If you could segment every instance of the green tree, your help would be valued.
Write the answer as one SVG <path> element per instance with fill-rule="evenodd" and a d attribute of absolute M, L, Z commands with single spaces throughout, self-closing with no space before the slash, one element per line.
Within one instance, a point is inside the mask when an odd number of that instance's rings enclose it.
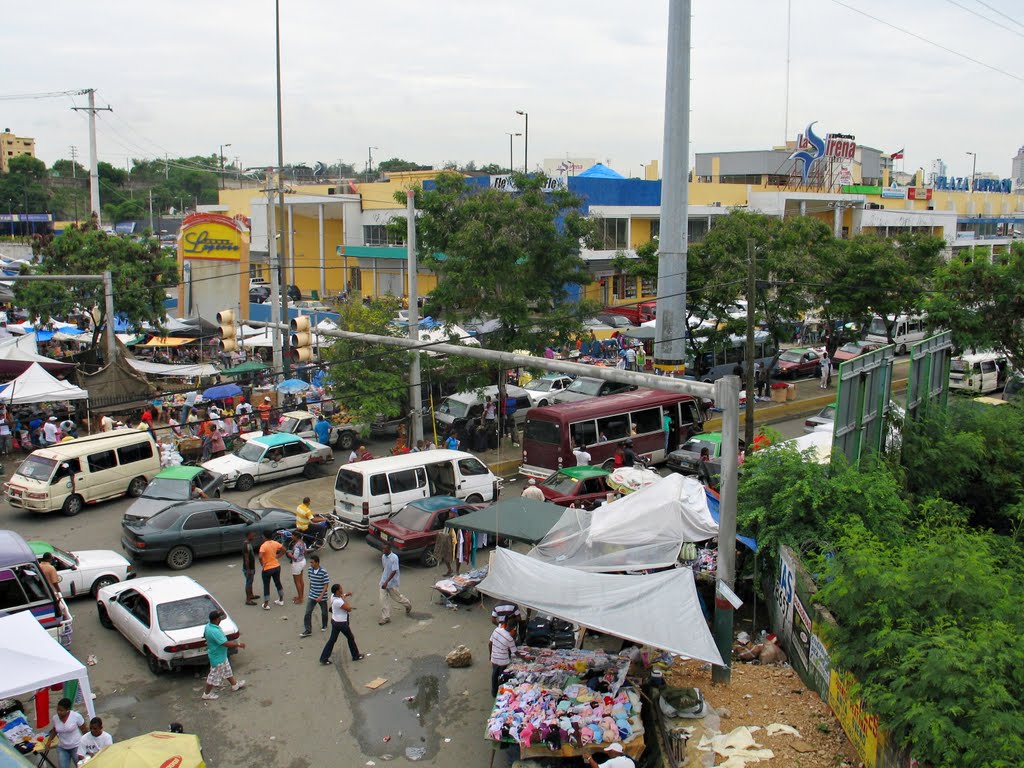
<path fill-rule="evenodd" d="M 89 171 L 80 164 L 71 160 L 61 159 L 54 162 L 51 169 L 55 175 L 61 178 L 69 178 L 87 179 L 89 175 Z"/>
<path fill-rule="evenodd" d="M 118 168 L 104 161 L 97 162 L 97 172 L 101 182 L 106 182 L 117 187 L 122 187 L 127 181 L 129 177 L 129 172 L 123 169 Z"/>
<path fill-rule="evenodd" d="M 147 322 L 158 328 L 164 320 L 166 289 L 178 283 L 176 258 L 161 249 L 156 239 L 138 240 L 110 235 L 92 228 L 71 227 L 55 238 L 49 238 L 36 243 L 35 248 L 42 261 L 35 274 L 52 275 L 97 274 L 109 268 L 113 278 L 114 311 L 132 324 Z M 66 317 L 82 310 L 99 312 L 99 320 L 94 331 L 92 345 L 96 345 L 101 327 L 107 322 L 102 282 L 86 281 L 73 283 L 34 281 L 15 284 L 16 303 L 44 321 L 54 317 Z"/>
<path fill-rule="evenodd" d="M 998 767 L 1018 765 L 1024 750 L 1024 710 L 1019 693 L 1024 685 L 1024 638 L 1019 630 L 1020 605 L 1024 596 L 1018 576 L 1023 565 L 1019 550 L 997 535 L 953 526 L 922 528 L 918 533 L 897 538 L 878 536 L 853 522 L 839 543 L 817 597 L 834 613 L 838 623 L 828 634 L 832 664 L 855 675 L 865 708 L 877 716 L 899 746 L 909 747 L 922 765 Z"/>
<path fill-rule="evenodd" d="M 29 155 L 21 155 L 11 158 L 8 164 L 9 170 L 9 174 L 13 176 L 20 176 L 25 178 L 39 181 L 46 177 L 46 167 L 44 162 L 36 158 Z"/>
<path fill-rule="evenodd" d="M 475 318 L 495 318 L 500 324 L 490 343 L 498 349 L 540 349 L 549 345 L 559 345 L 582 330 L 582 318 L 592 309 L 585 303 L 576 306 L 568 302 L 567 285 L 585 285 L 592 280 L 579 252 L 581 240 L 592 238 L 593 224 L 580 214 L 578 198 L 565 190 L 544 191 L 545 177 L 515 174 L 516 193 L 468 186 L 461 174 L 439 172 L 433 190 L 416 192 L 419 261 L 438 275 L 438 282 L 430 301 L 444 308 L 444 318 L 456 323 Z M 396 218 L 390 226 L 405 233 L 405 220 Z"/>
<path fill-rule="evenodd" d="M 414 162 L 395 157 L 378 163 L 377 170 L 382 173 L 387 172 L 429 170 L 431 166 L 420 165 Z"/>
<path fill-rule="evenodd" d="M 46 170 L 45 163 L 27 154 L 11 158 L 8 173 L 0 177 L 0 204 L 6 203 L 5 207 L 15 212 L 30 213 L 38 213 L 50 210 L 48 193 L 44 185 Z"/>
<path fill-rule="evenodd" d="M 1024 294 L 1024 243 L 1012 242 L 1009 254 L 999 254 L 991 261 L 986 253 L 976 253 L 972 248 L 966 253 L 958 253 L 936 268 L 933 279 L 934 292 L 928 294 L 925 304 L 930 322 L 937 327 L 952 330 L 955 344 L 962 349 L 989 349 L 1005 352 L 1016 370 L 1024 370 L 1024 306 L 1021 298 Z"/>

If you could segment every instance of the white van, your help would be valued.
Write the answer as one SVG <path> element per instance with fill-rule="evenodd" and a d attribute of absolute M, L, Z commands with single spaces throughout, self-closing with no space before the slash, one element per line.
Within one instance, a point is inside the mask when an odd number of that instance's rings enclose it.
<path fill-rule="evenodd" d="M 83 437 L 36 450 L 25 459 L 10 480 L 4 484 L 4 494 L 10 506 L 43 513 L 59 510 L 67 516 L 77 515 L 85 505 L 125 495 L 137 497 L 144 492 L 149 482 L 161 469 L 158 449 L 149 430 L 121 429 L 97 435 Z"/>
<path fill-rule="evenodd" d="M 500 480 L 478 459 L 470 453 L 442 448 L 346 464 L 338 471 L 335 487 L 335 513 L 356 528 L 365 531 L 372 520 L 385 518 L 415 500 L 439 495 L 453 496 L 473 503 L 498 500 Z"/>
<path fill-rule="evenodd" d="M 924 339 L 927 333 L 926 322 L 926 314 L 909 316 L 901 315 L 896 318 L 893 330 L 893 343 L 897 349 L 897 354 L 903 355 L 907 353 L 911 345 Z M 886 320 L 876 315 L 871 321 L 865 340 L 874 344 L 885 345 L 889 344 L 886 328 Z"/>
<path fill-rule="evenodd" d="M 992 352 L 981 352 L 958 356 L 951 359 L 949 384 L 950 390 L 962 390 L 976 392 L 983 394 L 994 392 L 1005 386 L 1008 370 L 1008 360 L 1004 354 Z"/>
<path fill-rule="evenodd" d="M 498 404 L 498 386 L 492 385 L 478 389 L 456 393 L 444 398 L 438 407 L 435 415 L 439 433 L 444 433 L 448 427 L 462 430 L 469 421 L 476 421 L 483 418 L 485 401 L 488 396 Z M 506 388 L 507 397 L 516 399 L 516 411 L 514 415 L 517 427 L 521 429 L 526 417 L 527 412 L 533 405 L 529 392 L 523 388 L 509 384 Z M 497 412 L 500 416 L 500 404 Z"/>

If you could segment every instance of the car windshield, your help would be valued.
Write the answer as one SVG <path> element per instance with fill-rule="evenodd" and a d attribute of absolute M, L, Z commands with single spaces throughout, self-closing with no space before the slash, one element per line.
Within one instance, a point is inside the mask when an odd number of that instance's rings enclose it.
<path fill-rule="evenodd" d="M 23 461 L 17 471 L 18 474 L 33 480 L 45 481 L 49 480 L 57 464 L 57 460 L 31 455 Z"/>
<path fill-rule="evenodd" d="M 221 609 L 210 595 L 201 595 L 157 605 L 157 624 L 164 631 L 172 631 L 205 626 L 209 620 L 210 611 Z"/>
<path fill-rule="evenodd" d="M 255 463 L 258 463 L 264 452 L 264 446 L 257 443 L 242 441 L 242 444 L 235 450 L 234 455 L 243 460 Z"/>
<path fill-rule="evenodd" d="M 683 451 L 699 454 L 703 448 L 707 448 L 712 457 L 718 456 L 720 445 L 719 443 L 705 440 L 696 439 L 692 439 L 685 444 L 682 448 Z"/>
<path fill-rule="evenodd" d="M 143 494 L 144 498 L 163 500 L 189 500 L 191 491 L 191 482 L 179 479 L 175 480 L 158 477 L 151 481 Z"/>
<path fill-rule="evenodd" d="M 857 355 L 862 351 L 862 345 L 859 343 L 851 343 L 843 346 L 839 351 L 845 353 Z"/>
<path fill-rule="evenodd" d="M 874 317 L 871 322 L 868 331 L 869 334 L 879 336 L 887 336 L 887 332 L 884 320 L 879 317 Z"/>
<path fill-rule="evenodd" d="M 288 433 L 293 433 L 297 432 L 299 420 L 285 415 L 281 420 L 279 425 L 276 430 L 276 431 Z"/>
<path fill-rule="evenodd" d="M 438 409 L 440 413 L 448 414 L 454 417 L 459 418 L 465 417 L 468 413 L 469 407 L 468 403 L 450 398 L 445 398 Z"/>
<path fill-rule="evenodd" d="M 402 509 L 390 518 L 391 522 L 398 526 L 414 531 L 422 531 L 426 529 L 430 519 L 431 513 L 413 504 L 409 504 Z"/>
<path fill-rule="evenodd" d="M 780 360 L 784 361 L 797 363 L 802 361 L 803 353 L 802 351 L 790 350 L 785 352 L 780 356 Z"/>
<path fill-rule="evenodd" d="M 835 405 L 830 405 L 823 408 L 817 415 L 820 418 L 833 421 L 835 420 Z"/>
<path fill-rule="evenodd" d="M 596 396 L 599 392 L 603 382 L 601 379 L 581 378 L 576 379 L 565 391 L 578 393 L 592 396 Z"/>
<path fill-rule="evenodd" d="M 577 479 L 562 473 L 555 473 L 543 481 L 541 485 L 559 495 L 573 495 L 579 482 Z"/>
<path fill-rule="evenodd" d="M 550 391 L 553 381 L 550 379 L 534 379 L 526 384 L 525 389 L 544 392 Z"/>

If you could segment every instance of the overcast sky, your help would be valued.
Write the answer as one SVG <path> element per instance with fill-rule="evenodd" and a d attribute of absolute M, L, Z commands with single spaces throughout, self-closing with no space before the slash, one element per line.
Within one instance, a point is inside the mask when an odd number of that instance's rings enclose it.
<path fill-rule="evenodd" d="M 285 163 L 352 162 L 361 170 L 371 145 L 375 161 L 397 156 L 424 164 L 508 162 L 509 132 L 523 131 L 517 108 L 529 112 L 529 165 L 568 153 L 605 160 L 622 173 L 640 174 L 640 164 L 662 155 L 667 0 L 375 0 L 281 0 Z M 272 165 L 276 157 L 273 0 L 177 0 L 173 3 L 103 0 L 5 4 L 0 35 L 8 76 L 0 96 L 96 87 L 99 104 L 115 109 L 99 117 L 99 158 L 123 167 L 127 158 L 211 154 L 229 142 L 225 155 L 247 166 Z M 1010 176 L 1010 159 L 1024 141 L 1024 4 L 1009 0 L 841 0 L 849 5 L 979 61 L 973 63 L 848 9 L 835 0 L 793 0 L 789 135 L 816 119 L 820 130 L 855 134 L 859 142 L 891 152 L 905 146 L 907 171 L 943 157 L 954 176 L 971 174 L 970 150 L 978 152 L 978 170 Z M 691 152 L 766 148 L 785 139 L 786 0 L 695 0 L 693 22 Z M 87 163 L 88 135 L 82 96 L 0 101 L 2 127 L 37 139 L 37 154 L 48 163 L 68 155 L 72 144 Z M 523 163 L 522 138 L 515 139 L 515 164 Z"/>

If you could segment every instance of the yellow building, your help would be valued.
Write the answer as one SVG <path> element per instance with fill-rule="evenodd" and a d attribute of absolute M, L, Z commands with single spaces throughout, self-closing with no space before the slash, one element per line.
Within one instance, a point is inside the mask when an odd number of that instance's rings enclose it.
<path fill-rule="evenodd" d="M 3 133 L 0 133 L 0 173 L 8 173 L 10 169 L 9 164 L 12 158 L 23 155 L 35 157 L 35 140 L 32 138 L 15 136 L 9 129 L 4 129 Z"/>

